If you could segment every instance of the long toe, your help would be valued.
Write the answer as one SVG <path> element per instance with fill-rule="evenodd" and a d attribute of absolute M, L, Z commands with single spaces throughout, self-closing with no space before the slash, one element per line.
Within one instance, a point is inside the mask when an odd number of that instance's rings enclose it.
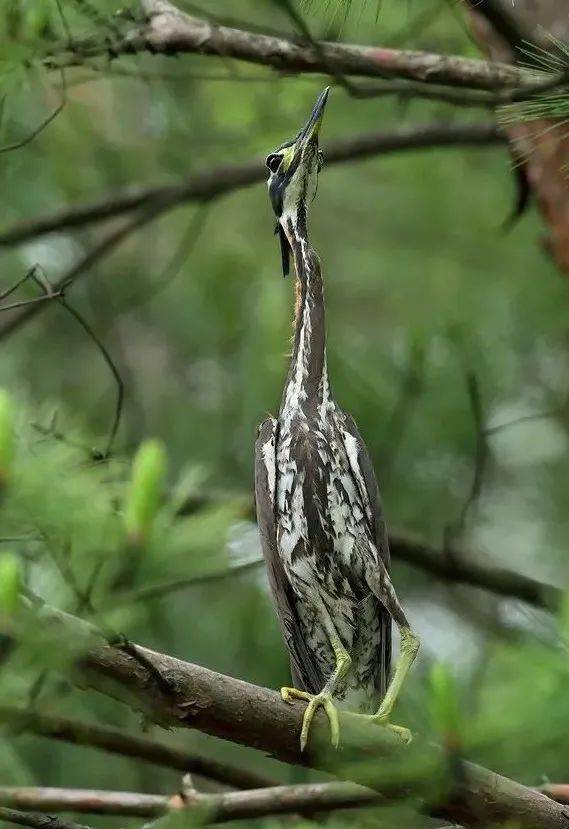
<path fill-rule="evenodd" d="M 300 742 L 301 751 L 305 750 L 308 740 L 310 729 L 314 715 L 320 706 L 323 708 L 328 718 L 330 725 L 331 742 L 334 748 L 338 748 L 339 742 L 340 730 L 338 714 L 335 706 L 329 693 L 323 692 L 311 698 L 304 713 Z"/>
<path fill-rule="evenodd" d="M 314 695 L 310 694 L 307 692 L 297 689 L 293 687 L 283 687 L 280 689 L 281 697 L 285 702 L 290 703 L 295 699 L 299 699 L 301 700 L 308 701 L 312 700 Z"/>
<path fill-rule="evenodd" d="M 373 723 L 389 730 L 396 735 L 401 742 L 405 744 L 409 744 L 413 740 L 412 733 L 408 728 L 390 723 L 387 718 L 383 716 L 373 715 L 370 718 Z"/>

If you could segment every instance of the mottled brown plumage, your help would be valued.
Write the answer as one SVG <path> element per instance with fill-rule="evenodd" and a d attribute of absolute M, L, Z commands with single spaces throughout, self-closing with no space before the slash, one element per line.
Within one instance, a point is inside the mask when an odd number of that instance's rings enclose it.
<path fill-rule="evenodd" d="M 334 704 L 367 714 L 379 708 L 373 719 L 384 724 L 417 646 L 389 579 L 389 548 L 379 493 L 369 454 L 352 418 L 341 410 L 332 397 L 328 380 L 325 340 L 325 310 L 320 262 L 308 239 L 307 206 L 315 189 L 315 178 L 321 162 L 317 139 L 328 90 L 319 97 L 309 121 L 294 141 L 286 143 L 268 157 L 270 198 L 277 217 L 280 237 L 288 246 L 285 257 L 293 257 L 297 283 L 297 302 L 292 356 L 278 417 L 267 420 L 261 425 L 256 446 L 256 497 L 259 528 L 271 586 L 284 637 L 290 656 L 294 688 L 283 688 L 283 698 L 299 697 L 308 701 L 301 738 L 304 748 L 313 714 L 322 705 L 330 719 L 333 744 L 338 744 L 338 722 Z M 392 617 L 402 630 L 402 655 L 389 687 Z"/>

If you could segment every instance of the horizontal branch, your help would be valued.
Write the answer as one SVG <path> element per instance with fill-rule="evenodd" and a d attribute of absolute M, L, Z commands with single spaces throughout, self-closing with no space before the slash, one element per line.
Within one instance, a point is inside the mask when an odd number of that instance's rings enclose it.
<path fill-rule="evenodd" d="M 536 607 L 548 610 L 557 610 L 563 599 L 563 590 L 555 586 L 507 569 L 481 563 L 473 552 L 451 548 L 444 551 L 396 530 L 389 533 L 389 542 L 392 559 L 426 572 L 443 581 L 479 588 L 503 597 L 520 600 Z M 164 584 L 148 585 L 127 595 L 134 600 L 141 598 L 152 598 L 174 590 L 178 582 L 172 581 Z M 182 514 L 190 514 L 204 507 L 210 500 L 198 496 L 187 502 L 181 509 Z M 255 506 L 253 501 L 244 501 L 239 517 L 255 521 Z M 195 576 L 195 583 L 203 583 L 224 575 L 223 571 Z M 254 561 L 249 561 L 242 565 L 238 565 L 239 569 L 254 567 Z M 191 585 L 192 580 L 179 580 L 182 589 Z M 258 558 L 258 565 L 263 564 L 263 558 Z"/>
<path fill-rule="evenodd" d="M 0 786 L 0 806 L 24 811 L 67 812 L 147 817 L 155 817 L 164 814 L 168 811 L 169 798 L 165 796 L 139 793 L 90 790 L 44 787 L 22 787 Z"/>
<path fill-rule="evenodd" d="M 46 814 L 27 811 L 26 812 L 6 807 L 0 807 L 0 821 L 8 822 L 37 829 L 90 829 L 90 827 L 67 820 L 62 820 Z"/>
<path fill-rule="evenodd" d="M 392 732 L 379 727 L 373 729 L 356 715 L 341 713 L 342 744 L 340 752 L 331 751 L 329 744 L 329 732 L 325 716 L 320 711 L 315 717 L 310 745 L 304 754 L 299 751 L 299 736 L 304 705 L 284 703 L 277 693 L 135 645 L 126 649 L 112 645 L 94 628 L 81 620 L 43 605 L 29 610 L 36 624 L 55 635 L 62 642 L 72 641 L 83 655 L 77 659 L 75 681 L 83 687 L 89 687 L 123 701 L 163 726 L 195 728 L 209 734 L 260 750 L 282 761 L 307 765 L 343 776 L 382 793 L 388 785 L 393 792 L 393 773 L 403 774 L 401 760 L 405 758 L 414 761 L 403 765 L 417 777 L 398 781 L 398 790 L 411 792 L 414 799 L 424 800 L 424 809 L 437 816 L 458 816 L 461 823 L 473 824 L 508 817 L 531 829 L 566 829 L 567 821 L 563 808 L 542 794 L 476 765 L 464 763 L 460 780 L 454 781 L 453 796 L 435 804 L 428 798 L 448 776 L 444 754 L 437 748 L 417 740 L 412 747 L 402 746 Z"/>
<path fill-rule="evenodd" d="M 472 553 L 450 549 L 446 551 L 442 551 L 406 536 L 395 534 L 390 536 L 390 547 L 393 558 L 425 571 L 444 581 L 480 588 L 507 598 L 518 599 L 540 608 L 554 610 L 558 608 L 563 598 L 563 591 L 555 586 L 507 569 L 482 564 L 475 560 Z"/>
<path fill-rule="evenodd" d="M 353 77 L 400 78 L 429 83 L 492 90 L 515 87 L 535 80 L 535 73 L 498 63 L 461 57 L 379 47 L 326 42 L 314 44 L 288 38 L 211 23 L 184 13 L 165 0 L 141 0 L 147 16 L 146 22 L 109 46 L 105 43 L 75 44 L 75 51 L 50 58 L 54 66 L 72 65 L 86 58 L 102 54 L 113 56 L 145 52 L 173 55 L 196 54 L 230 58 L 271 67 L 281 72 L 325 73 L 334 76 L 348 75 Z"/>
<path fill-rule="evenodd" d="M 144 187 L 127 187 L 97 201 L 72 206 L 45 216 L 22 222 L 0 233 L 0 246 L 12 246 L 46 234 L 74 229 L 108 220 L 119 215 L 152 207 L 164 212 L 182 203 L 208 201 L 265 180 L 267 175 L 263 159 L 259 158 L 240 165 L 221 167 L 193 174 L 178 184 Z M 326 166 L 402 151 L 465 146 L 490 146 L 505 142 L 505 137 L 493 122 L 461 123 L 436 122 L 428 124 L 400 128 L 392 131 L 372 132 L 330 142 L 324 146 Z"/>
<path fill-rule="evenodd" d="M 260 775 L 232 765 L 143 737 L 133 735 L 117 729 L 58 716 L 43 714 L 34 710 L 24 710 L 16 707 L 0 706 L 0 722 L 4 723 L 10 732 L 24 732 L 76 745 L 93 748 L 186 773 L 190 773 L 214 780 L 230 787 L 247 789 L 266 787 L 272 785 L 272 781 Z"/>
<path fill-rule="evenodd" d="M 304 784 L 256 789 L 240 792 L 205 794 L 194 791 L 172 796 L 129 792 L 66 789 L 45 787 L 0 787 L 0 805 L 22 810 L 41 810 L 47 812 L 71 811 L 77 813 L 148 817 L 158 817 L 172 811 L 182 810 L 211 822 L 257 818 L 269 815 L 300 813 L 304 815 L 342 809 L 373 805 L 386 800 L 379 793 L 354 783 L 338 782 L 334 783 Z"/>

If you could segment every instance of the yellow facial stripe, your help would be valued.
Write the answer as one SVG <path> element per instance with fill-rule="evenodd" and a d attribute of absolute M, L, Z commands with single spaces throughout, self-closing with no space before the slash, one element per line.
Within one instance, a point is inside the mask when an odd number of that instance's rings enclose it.
<path fill-rule="evenodd" d="M 281 166 L 281 171 L 286 171 L 290 165 L 293 159 L 294 155 L 295 145 L 285 148 L 282 152 L 283 158 Z"/>

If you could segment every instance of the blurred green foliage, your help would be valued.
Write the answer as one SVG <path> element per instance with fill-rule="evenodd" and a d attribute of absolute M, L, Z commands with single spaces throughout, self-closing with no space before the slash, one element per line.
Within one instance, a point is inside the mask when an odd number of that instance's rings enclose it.
<path fill-rule="evenodd" d="M 282 278 L 267 193 L 263 184 L 235 192 L 206 208 L 186 203 L 133 235 L 71 289 L 72 302 L 109 349 L 126 386 L 125 404 L 114 457 L 101 463 L 117 392 L 107 365 L 82 328 L 56 301 L 2 343 L 0 381 L 10 395 L 16 448 L 4 501 L 0 541 L 16 555 L 26 587 L 47 601 L 157 649 L 275 688 L 288 680 L 288 666 L 261 568 L 145 600 L 147 587 L 210 573 L 260 554 L 255 529 L 242 512 L 252 493 L 252 451 L 257 423 L 278 408 L 291 332 L 293 282 Z M 482 492 L 453 541 L 481 560 L 562 584 L 567 580 L 567 418 L 563 404 L 569 381 L 566 285 L 541 246 L 541 222 L 531 212 L 507 235 L 500 229 L 515 196 L 511 163 L 504 148 L 425 150 L 324 168 L 311 218 L 311 236 L 321 256 L 326 283 L 330 375 L 337 400 L 354 415 L 373 455 L 390 525 L 441 546 L 446 527 L 455 525 L 472 486 L 476 431 L 465 382 L 469 372 L 477 377 L 487 427 L 555 410 L 551 416 L 520 421 L 489 436 Z M 139 55 L 110 62 L 102 58 L 66 71 L 67 101 L 59 117 L 26 148 L 0 156 L 3 193 L 1 227 L 129 187 L 179 181 L 189 174 L 259 157 L 298 130 L 324 80 L 317 77 L 280 77 L 262 68 L 196 56 L 174 59 Z M 397 711 L 397 720 L 437 739 L 442 726 L 431 718 L 430 664 L 443 660 L 451 673 L 436 686 L 439 713 L 460 705 L 466 755 L 531 784 L 567 776 L 567 659 L 554 620 L 522 605 L 437 581 L 395 563 L 394 583 L 424 646 Z M 68 38 L 55 4 L 12 2 L 1 18 L 0 92 L 4 101 L 0 143 L 11 143 L 33 130 L 61 99 L 60 75 L 42 68 L 41 57 Z M 176 774 L 6 731 L 0 739 L 0 784 L 44 784 L 169 792 L 180 787 Z M 137 716 L 109 699 L 76 690 L 53 669 L 70 657 L 64 644 L 30 628 L 22 646 L 8 651 L 0 665 L 0 699 L 138 730 Z M 314 35 L 476 55 L 454 4 L 383 3 L 378 19 L 374 2 L 352 10 L 341 23 L 317 3 L 307 14 Z M 322 140 L 416 123 L 489 117 L 424 101 L 354 100 L 335 87 L 328 107 Z M 4 289 L 37 263 L 52 283 L 100 238 L 100 227 L 49 235 L 2 252 Z M 166 491 L 158 504 L 162 468 L 141 502 L 132 502 L 132 460 L 140 443 L 151 438 L 164 444 L 169 459 Z M 114 15 L 117 3 L 62 3 L 72 37 L 109 37 L 125 23 Z M 162 737 L 293 781 L 305 775 L 196 732 Z M 290 22 L 275 3 L 216 3 L 216 14 L 285 30 Z M 148 530 L 145 547 L 133 560 L 125 540 L 125 512 Z M 382 810 L 382 826 L 423 826 L 408 810 Z M 169 268 L 198 213 L 202 223 L 178 270 Z M 17 573 L 14 557 L 0 558 L 1 598 Z M 0 457 L 10 455 L 5 402 L 0 407 Z M 25 284 L 18 296 L 37 296 L 37 285 Z M 376 811 L 357 818 L 362 827 L 377 820 Z M 325 824 L 342 827 L 349 819 L 333 816 Z"/>

